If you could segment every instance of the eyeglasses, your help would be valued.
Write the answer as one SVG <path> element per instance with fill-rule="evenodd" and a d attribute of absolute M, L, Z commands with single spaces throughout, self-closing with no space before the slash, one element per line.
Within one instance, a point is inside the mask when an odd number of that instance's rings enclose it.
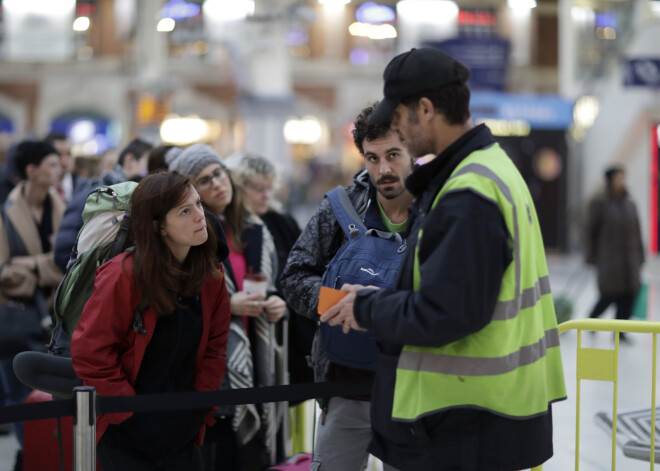
<path fill-rule="evenodd" d="M 259 185 L 247 184 L 246 187 L 250 190 L 255 192 L 256 193 L 263 194 L 270 193 L 272 192 L 272 188 L 271 186 Z"/>
<path fill-rule="evenodd" d="M 213 171 L 211 175 L 207 175 L 199 178 L 195 183 L 195 184 L 200 191 L 204 191 L 209 189 L 212 185 L 214 179 L 219 183 L 223 183 L 228 180 L 228 176 L 226 172 L 222 168 L 218 167 Z"/>

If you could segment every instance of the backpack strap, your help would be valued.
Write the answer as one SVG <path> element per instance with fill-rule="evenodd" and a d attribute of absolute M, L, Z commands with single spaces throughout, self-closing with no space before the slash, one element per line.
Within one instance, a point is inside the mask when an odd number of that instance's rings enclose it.
<path fill-rule="evenodd" d="M 355 209 L 355 208 L 348 197 L 344 188 L 339 186 L 325 193 L 329 200 L 338 223 L 349 239 L 362 236 L 367 232 L 367 228 Z"/>
<path fill-rule="evenodd" d="M 133 314 L 134 320 L 133 324 L 133 328 L 134 332 L 139 333 L 143 335 L 147 335 L 147 331 L 144 327 L 143 323 L 142 314 L 149 304 L 148 298 L 143 297 L 135 310 Z"/>
<path fill-rule="evenodd" d="M 396 232 L 391 232 L 383 231 L 376 229 L 371 229 L 367 230 L 366 235 L 369 236 L 374 236 L 378 237 L 382 239 L 392 239 L 400 245 L 404 245 L 406 242 L 400 234 Z"/>
<path fill-rule="evenodd" d="M 336 218 L 342 229 L 349 239 L 360 236 L 375 236 L 384 239 L 393 239 L 400 245 L 405 245 L 405 242 L 400 234 L 379 230 L 374 228 L 370 229 L 367 228 L 355 209 L 343 187 L 338 186 L 326 194 L 332 206 Z"/>
<path fill-rule="evenodd" d="M 106 260 L 102 261 L 104 262 L 114 257 L 125 250 L 126 248 L 129 232 L 131 216 L 130 215 L 130 209 L 126 210 L 123 217 L 119 228 L 111 249 Z"/>

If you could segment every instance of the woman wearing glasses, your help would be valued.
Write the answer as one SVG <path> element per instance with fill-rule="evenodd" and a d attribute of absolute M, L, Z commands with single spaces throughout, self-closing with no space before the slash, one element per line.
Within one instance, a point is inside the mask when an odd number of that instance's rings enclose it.
<path fill-rule="evenodd" d="M 275 292 L 274 279 L 277 273 L 277 258 L 272 236 L 262 221 L 252 213 L 245 202 L 243 189 L 234 183 L 230 173 L 215 151 L 207 145 L 197 144 L 184 150 L 170 165 L 170 169 L 189 175 L 192 179 L 206 208 L 220 219 L 231 252 L 224 262 L 232 316 L 228 353 L 228 373 L 221 388 L 230 389 L 280 384 L 284 372 L 277 370 L 278 356 L 282 354 L 275 335 L 275 325 L 286 312 L 286 304 Z M 274 461 L 276 446 L 275 439 L 279 423 L 278 405 L 271 403 L 260 405 L 243 405 L 221 408 L 221 418 L 209 433 L 209 440 L 213 440 L 218 444 L 214 454 L 217 458 L 214 469 L 249 471 L 262 469 Z M 252 287 L 264 285 L 266 290 L 252 292 Z"/>

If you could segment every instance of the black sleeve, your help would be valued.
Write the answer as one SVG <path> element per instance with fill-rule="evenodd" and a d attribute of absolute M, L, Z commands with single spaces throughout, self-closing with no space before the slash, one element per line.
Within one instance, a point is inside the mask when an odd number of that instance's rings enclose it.
<path fill-rule="evenodd" d="M 425 346 L 441 346 L 464 337 L 479 330 L 490 322 L 498 296 L 503 274 L 512 260 L 511 239 L 500 212 L 495 204 L 470 191 L 461 191 L 445 196 L 428 215 L 423 226 L 423 234 L 419 248 L 420 289 L 416 291 L 408 290 L 364 290 L 358 293 L 354 309 L 357 323 L 375 333 L 381 340 L 397 344 Z M 412 277 L 412 273 L 403 275 Z"/>
<path fill-rule="evenodd" d="M 318 319 L 317 306 L 322 277 L 328 264 L 334 256 L 337 250 L 336 239 L 343 237 L 343 233 L 337 222 L 328 199 L 324 198 L 321 202 L 289 253 L 286 265 L 280 278 L 281 287 L 287 301 L 299 315 L 312 319 Z"/>

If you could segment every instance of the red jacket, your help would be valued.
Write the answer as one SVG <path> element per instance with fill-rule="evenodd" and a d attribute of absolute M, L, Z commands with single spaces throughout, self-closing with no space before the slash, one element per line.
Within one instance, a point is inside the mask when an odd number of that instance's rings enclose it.
<path fill-rule="evenodd" d="M 141 299 L 136 290 L 132 267 L 132 256 L 128 253 L 119 255 L 99 268 L 95 278 L 93 293 L 85 307 L 72 337 L 71 348 L 73 368 L 86 385 L 93 386 L 100 396 L 135 396 L 134 386 L 146 348 L 150 341 L 156 324 L 156 315 L 149 306 L 142 314 L 146 336 L 133 331 L 133 314 Z M 195 381 L 195 391 L 216 390 L 220 388 L 226 369 L 226 351 L 230 320 L 229 299 L 223 278 L 208 278 L 201 289 L 201 300 L 203 319 L 203 328 L 197 355 Z M 118 424 L 129 418 L 133 412 L 124 413 L 100 414 L 97 423 L 97 443 L 110 424 Z M 205 428 L 203 424 L 195 442 L 202 444 Z M 209 426 L 214 423 L 209 411 L 204 422 Z"/>

